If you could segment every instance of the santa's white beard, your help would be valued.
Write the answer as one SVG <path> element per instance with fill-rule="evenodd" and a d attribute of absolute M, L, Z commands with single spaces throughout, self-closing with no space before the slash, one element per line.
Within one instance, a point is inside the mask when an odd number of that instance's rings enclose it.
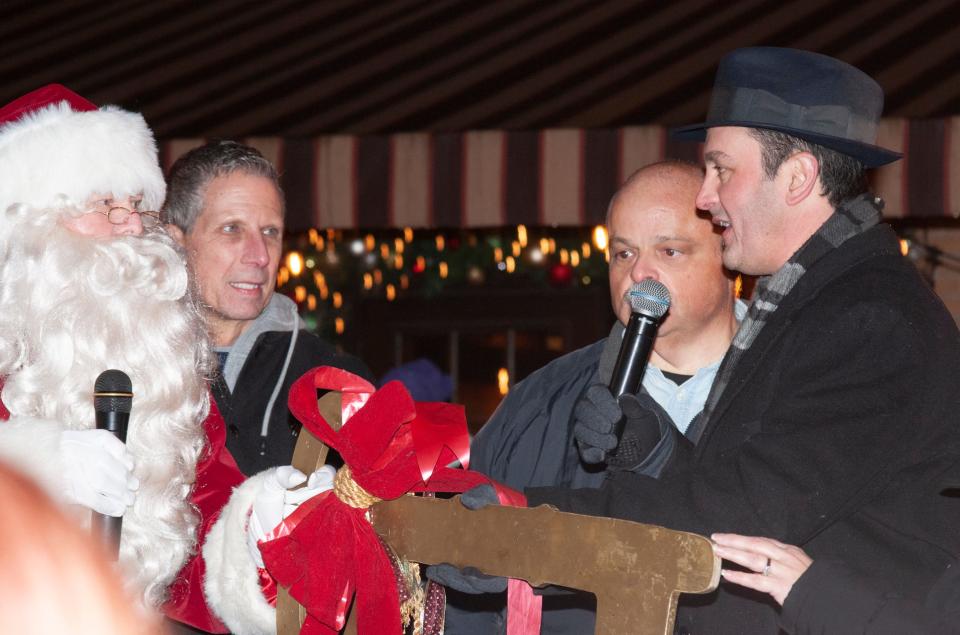
<path fill-rule="evenodd" d="M 120 566 L 147 604 L 157 606 L 165 599 L 166 589 L 195 547 L 198 517 L 188 498 L 205 438 L 201 427 L 210 407 L 205 376 L 209 368 L 209 353 L 202 323 L 188 290 L 188 277 L 183 258 L 170 238 L 160 233 L 141 237 L 91 238 L 75 234 L 58 222 L 63 212 L 10 208 L 0 226 L 0 376 L 6 377 L 1 398 L 13 417 L 24 416 L 56 421 L 70 429 L 94 428 L 92 389 L 96 378 L 104 369 L 117 368 L 131 376 L 134 394 L 126 446 L 136 461 L 135 474 L 140 482 L 135 504 L 124 513 Z"/>

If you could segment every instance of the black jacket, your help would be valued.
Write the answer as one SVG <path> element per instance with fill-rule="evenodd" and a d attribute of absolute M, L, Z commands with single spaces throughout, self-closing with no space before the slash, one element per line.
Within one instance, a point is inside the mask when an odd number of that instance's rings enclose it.
<path fill-rule="evenodd" d="M 550 503 L 569 511 L 625 518 L 708 535 L 717 531 L 774 537 L 803 547 L 814 558 L 837 558 L 906 597 L 922 601 L 947 563 L 960 553 L 960 519 L 955 506 L 943 505 L 933 486 L 958 458 L 960 339 L 953 319 L 910 262 L 900 256 L 896 234 L 883 224 L 852 238 L 814 264 L 781 302 L 749 350 L 743 355 L 696 448 L 679 452 L 658 481 L 636 474 L 616 475 L 600 490 L 527 489 L 529 504 Z M 771 599 L 758 593 L 722 584 L 717 593 L 682 597 L 677 631 L 692 633 L 777 633 L 778 610 Z"/>
<path fill-rule="evenodd" d="M 621 343 L 623 327 L 617 323 L 607 338 L 554 360 L 514 386 L 471 443 L 471 468 L 517 489 L 529 486 L 599 487 L 609 474 L 605 465 L 591 466 L 581 462 L 573 435 L 573 410 L 581 394 L 593 383 L 609 383 Z M 445 631 L 449 635 L 492 635 L 505 632 L 505 595 L 470 596 L 448 589 Z M 595 622 L 595 599 L 590 593 L 572 593 L 552 593 L 543 597 L 542 634 L 549 635 L 559 633 L 593 633 Z M 660 466 L 671 453 L 675 440 L 667 437 L 636 470 L 646 473 L 658 474 Z M 650 400 L 650 405 L 658 410 L 659 420 L 674 430 L 669 416 L 657 403 Z"/>
<path fill-rule="evenodd" d="M 795 583 L 784 604 L 781 619 L 782 628 L 793 635 L 846 635 L 850 633 L 862 633 L 868 635 L 947 635 L 960 633 L 960 561 L 955 560 L 948 565 L 922 602 L 883 591 L 883 585 L 857 574 L 844 564 L 817 559 Z M 960 500 L 951 503 L 960 506 Z"/>
<path fill-rule="evenodd" d="M 222 377 L 218 376 L 213 383 L 214 397 L 227 425 L 226 446 L 245 475 L 252 475 L 267 468 L 290 463 L 301 425 L 290 413 L 287 404 L 289 390 L 293 382 L 314 367 L 325 365 L 335 366 L 372 380 L 371 372 L 362 361 L 355 357 L 337 352 L 333 346 L 307 331 L 301 330 L 278 398 L 273 406 L 266 439 L 261 437 L 263 414 L 281 371 L 290 344 L 291 332 L 269 331 L 259 335 L 243 367 L 231 394 Z M 331 457 L 335 464 L 338 457 Z"/>

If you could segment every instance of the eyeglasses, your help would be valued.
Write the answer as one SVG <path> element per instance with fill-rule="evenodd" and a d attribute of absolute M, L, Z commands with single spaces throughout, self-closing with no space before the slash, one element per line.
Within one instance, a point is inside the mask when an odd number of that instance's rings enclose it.
<path fill-rule="evenodd" d="M 93 209 L 91 212 L 105 215 L 109 223 L 116 225 L 122 225 L 126 223 L 131 215 L 135 213 L 139 215 L 141 223 L 144 229 L 150 229 L 159 225 L 160 221 L 160 214 L 156 211 L 148 211 L 132 210 L 128 208 L 120 206 L 115 206 L 108 209 Z"/>

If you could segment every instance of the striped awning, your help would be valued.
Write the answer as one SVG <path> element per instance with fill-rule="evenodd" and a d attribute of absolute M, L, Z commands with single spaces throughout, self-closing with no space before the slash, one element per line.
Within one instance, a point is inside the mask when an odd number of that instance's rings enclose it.
<path fill-rule="evenodd" d="M 880 83 L 886 95 L 881 143 L 907 151 L 909 157 L 876 175 L 891 216 L 958 216 L 954 118 L 960 111 L 960 3 L 955 0 L 738 0 L 323 0 L 244 0 L 136 2 L 3 0 L 0 4 L 0 104 L 49 82 L 61 82 L 98 104 L 117 104 L 142 113 L 163 144 L 167 161 L 199 141 L 193 137 L 247 139 L 282 166 L 293 227 L 478 226 L 526 221 L 561 225 L 599 222 L 615 186 L 636 166 L 668 156 L 696 158 L 697 148 L 667 140 L 663 127 L 703 120 L 719 59 L 735 47 L 754 45 L 797 47 L 829 54 L 863 69 Z"/>
<path fill-rule="evenodd" d="M 668 157 L 700 161 L 701 144 L 673 140 L 663 125 L 594 130 L 566 129 L 521 132 L 505 131 L 478 131 L 462 133 L 415 133 L 368 136 L 335 135 L 306 138 L 256 137 L 242 140 L 260 150 L 279 167 L 287 200 L 289 230 L 296 231 L 309 228 L 478 227 L 518 224 L 561 226 L 591 225 L 603 222 L 607 204 L 620 183 L 637 168 Z M 884 119 L 880 125 L 878 145 L 905 153 L 904 159 L 878 170 L 872 175 L 874 190 L 886 199 L 886 214 L 891 218 L 960 217 L 960 117 L 924 120 Z M 165 166 L 204 139 L 178 139 L 160 143 Z"/>

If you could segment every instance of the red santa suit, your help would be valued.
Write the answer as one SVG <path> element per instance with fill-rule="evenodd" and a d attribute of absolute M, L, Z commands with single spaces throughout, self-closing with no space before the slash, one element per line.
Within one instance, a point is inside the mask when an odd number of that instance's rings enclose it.
<path fill-rule="evenodd" d="M 0 370 L 4 424 L 0 426 L 0 458 L 25 472 L 86 522 L 89 512 L 70 498 L 69 473 L 76 479 L 76 462 L 67 461 L 64 433 L 85 433 L 95 426 L 91 392 L 97 375 L 110 367 L 125 370 L 135 389 L 125 450 L 133 460 L 132 476 L 139 481 L 134 503 L 125 508 L 118 566 L 145 607 L 163 608 L 171 617 L 208 631 L 244 633 L 273 633 L 274 610 L 261 591 L 260 575 L 247 546 L 247 521 L 254 498 L 272 469 L 245 480 L 225 446 L 225 425 L 209 394 L 207 379 L 215 362 L 191 291 L 184 257 L 175 242 L 161 230 L 128 236 L 90 237 L 73 232 L 66 221 L 86 214 L 89 196 L 142 197 L 142 210 L 159 209 L 166 191 L 153 136 L 140 115 L 109 106 L 100 108 L 62 87 L 49 85 L 0 109 L 0 251 Z M 203 592 L 213 593 L 209 606 Z"/>
<path fill-rule="evenodd" d="M 198 533 L 201 542 L 219 517 L 221 511 L 229 500 L 234 488 L 240 486 L 246 478 L 240 471 L 225 445 L 225 423 L 215 404 L 211 399 L 211 411 L 203 425 L 207 438 L 207 447 L 196 467 L 196 482 L 191 494 L 191 501 L 200 512 L 201 519 Z M 211 633 L 223 633 L 228 632 L 220 619 L 209 609 L 203 590 L 203 584 L 206 572 L 205 562 L 200 553 L 196 553 L 181 570 L 170 589 L 169 600 L 163 607 L 166 614 L 173 619 Z"/>

